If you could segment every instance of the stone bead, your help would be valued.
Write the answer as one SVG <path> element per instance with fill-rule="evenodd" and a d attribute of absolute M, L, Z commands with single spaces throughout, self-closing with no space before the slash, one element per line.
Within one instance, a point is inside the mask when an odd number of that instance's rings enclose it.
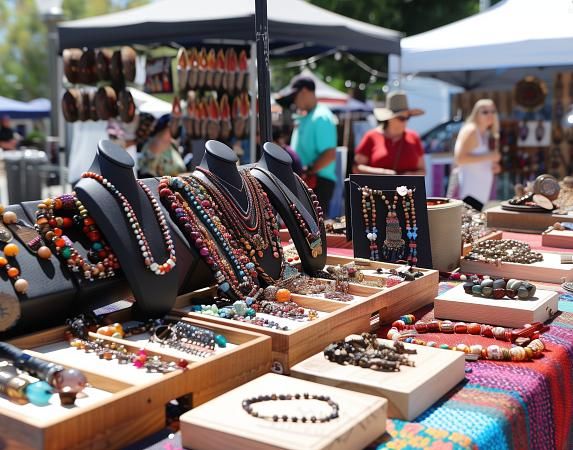
<path fill-rule="evenodd" d="M 19 252 L 19 248 L 16 244 L 10 243 L 5 246 L 3 250 L 5 255 L 8 257 L 12 257 L 16 256 Z"/>
<path fill-rule="evenodd" d="M 512 361 L 522 361 L 526 359 L 526 352 L 524 348 L 518 346 L 514 346 L 509 350 L 510 352 L 510 356 Z"/>
<path fill-rule="evenodd" d="M 484 287 L 492 287 L 493 289 L 493 285 L 494 281 L 491 279 L 485 279 L 481 281 L 480 286 L 481 284 L 482 288 Z"/>
<path fill-rule="evenodd" d="M 545 349 L 545 345 L 543 343 L 540 339 L 535 339 L 527 346 L 530 348 L 535 352 L 541 352 Z"/>
<path fill-rule="evenodd" d="M 404 329 L 406 324 L 405 323 L 403 320 L 397 320 L 392 323 L 392 327 L 399 329 L 397 330 L 402 330 Z"/>
<path fill-rule="evenodd" d="M 530 296 L 530 294 L 526 287 L 523 286 L 523 285 L 518 289 L 517 294 L 518 298 L 521 300 L 527 300 Z"/>
<path fill-rule="evenodd" d="M 49 247 L 45 246 L 41 246 L 37 251 L 38 258 L 39 257 L 46 260 L 51 258 L 52 254 L 52 253 Z"/>
<path fill-rule="evenodd" d="M 466 323 L 462 322 L 458 322 L 454 324 L 454 333 L 461 334 L 466 334 L 468 331 L 468 326 Z"/>
<path fill-rule="evenodd" d="M 440 330 L 440 324 L 437 320 L 433 320 L 428 323 L 428 330 L 430 333 L 435 332 L 439 332 Z"/>
<path fill-rule="evenodd" d="M 494 327 L 492 331 L 493 333 L 494 338 L 498 339 L 499 340 L 504 340 L 505 338 L 505 332 L 506 332 L 505 328 L 501 327 Z"/>
<path fill-rule="evenodd" d="M 459 351 L 463 352 L 467 354 L 470 353 L 470 348 L 468 345 L 464 344 L 458 344 L 456 347 L 458 351 Z"/>
<path fill-rule="evenodd" d="M 503 356 L 501 349 L 498 345 L 491 345 L 487 347 L 486 352 L 488 359 L 495 360 L 500 360 L 504 357 Z"/>
<path fill-rule="evenodd" d="M 472 288 L 472 294 L 477 296 L 481 296 L 482 292 L 482 287 L 479 285 L 474 285 Z"/>
<path fill-rule="evenodd" d="M 11 211 L 5 211 L 3 214 L 2 219 L 5 224 L 13 224 L 17 222 L 17 216 L 15 212 Z"/>
<path fill-rule="evenodd" d="M 427 333 L 428 331 L 428 324 L 425 322 L 419 321 L 421 322 L 417 322 L 414 326 L 415 330 L 419 333 Z"/>
<path fill-rule="evenodd" d="M 493 286 L 494 290 L 497 289 L 504 289 L 506 288 L 506 284 L 505 280 L 501 279 L 497 279 L 493 281 Z"/>
<path fill-rule="evenodd" d="M 490 298 L 493 296 L 493 288 L 490 286 L 484 286 L 486 287 L 482 287 L 482 291 L 481 293 L 483 297 Z"/>
<path fill-rule="evenodd" d="M 440 331 L 443 333 L 453 333 L 454 331 L 454 324 L 450 321 L 449 321 L 445 320 L 447 321 L 442 321 L 440 324 Z"/>
<path fill-rule="evenodd" d="M 496 289 L 494 287 L 493 294 L 493 298 L 498 299 L 502 299 L 505 295 L 505 289 L 500 288 Z"/>
<path fill-rule="evenodd" d="M 34 383 L 29 384 L 25 389 L 25 393 L 28 400 L 31 404 L 38 406 L 46 406 L 49 404 L 51 397 L 53 393 L 52 387 L 45 381 L 39 381 Z"/>
<path fill-rule="evenodd" d="M 480 334 L 485 337 L 492 338 L 493 338 L 493 327 L 492 327 L 488 325 L 481 325 Z"/>
<path fill-rule="evenodd" d="M 518 293 L 517 290 L 513 289 L 506 289 L 505 294 L 508 298 L 513 299 L 517 296 Z"/>
<path fill-rule="evenodd" d="M 478 344 L 475 344 L 470 346 L 470 353 L 476 355 L 481 355 L 483 348 L 482 346 Z"/>
<path fill-rule="evenodd" d="M 472 335 L 479 335 L 481 331 L 481 325 L 476 323 L 470 323 L 468 326 L 467 332 Z"/>
<path fill-rule="evenodd" d="M 471 281 L 468 281 L 463 284 L 463 286 L 464 292 L 467 294 L 472 294 L 472 289 L 474 285 L 475 284 Z"/>
<path fill-rule="evenodd" d="M 29 286 L 29 284 L 25 279 L 21 278 L 17 280 L 16 280 L 14 284 L 14 287 L 17 293 L 25 294 L 28 290 Z"/>

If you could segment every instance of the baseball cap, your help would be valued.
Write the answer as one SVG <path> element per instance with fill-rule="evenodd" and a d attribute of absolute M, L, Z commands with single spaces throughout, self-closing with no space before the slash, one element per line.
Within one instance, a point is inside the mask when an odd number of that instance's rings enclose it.
<path fill-rule="evenodd" d="M 314 92 L 316 88 L 315 82 L 312 78 L 305 76 L 298 76 L 293 79 L 289 87 L 284 90 L 280 92 L 280 97 L 276 98 L 277 103 L 284 108 L 288 108 L 293 102 L 297 93 L 304 88 Z"/>

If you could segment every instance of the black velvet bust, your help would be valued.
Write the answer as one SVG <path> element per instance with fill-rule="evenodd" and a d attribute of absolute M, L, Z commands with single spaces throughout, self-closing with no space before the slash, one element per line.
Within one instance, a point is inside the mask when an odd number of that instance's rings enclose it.
<path fill-rule="evenodd" d="M 146 316 L 159 316 L 165 314 L 173 307 L 178 292 L 178 263 L 171 271 L 164 275 L 157 275 L 145 267 L 140 247 L 132 231 L 121 204 L 105 187 L 93 179 L 82 178 L 76 186 L 76 194 L 91 214 L 117 256 L 121 265 L 121 269 L 128 282 L 136 301 L 136 312 Z M 98 149 L 90 170 L 101 175 L 114 185 L 129 201 L 142 228 L 156 262 L 161 263 L 167 260 L 168 255 L 159 223 L 150 200 L 137 182 L 133 174 L 133 160 L 123 149 L 111 142 L 106 140 L 98 142 Z"/>
<path fill-rule="evenodd" d="M 255 167 L 251 169 L 251 173 L 259 180 L 267 194 L 273 206 L 286 224 L 294 244 L 301 259 L 301 263 L 304 271 L 310 273 L 323 269 L 326 262 L 326 233 L 323 225 L 319 223 L 318 218 L 314 212 L 309 192 L 292 170 L 292 159 L 286 151 L 274 143 L 266 143 L 263 147 L 262 157 L 257 163 Z M 312 233 L 320 235 L 320 243 L 316 248 L 311 249 L 290 205 L 294 204 Z"/>

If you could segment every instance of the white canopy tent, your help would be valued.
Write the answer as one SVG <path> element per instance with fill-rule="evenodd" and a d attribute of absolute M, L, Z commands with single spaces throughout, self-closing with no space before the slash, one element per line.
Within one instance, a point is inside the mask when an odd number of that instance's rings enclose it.
<path fill-rule="evenodd" d="M 469 89 L 508 86 L 526 74 L 535 75 L 549 82 L 557 69 L 573 65 L 573 2 L 569 0 L 505 0 L 483 12 L 445 26 L 403 39 L 401 43 L 402 55 L 400 59 L 391 58 L 390 65 L 391 77 L 396 78 L 401 74 L 424 74 Z"/>

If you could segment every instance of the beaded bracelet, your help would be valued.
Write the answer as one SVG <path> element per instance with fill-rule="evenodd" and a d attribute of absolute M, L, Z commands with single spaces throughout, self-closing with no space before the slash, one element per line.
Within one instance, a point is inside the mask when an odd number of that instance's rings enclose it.
<path fill-rule="evenodd" d="M 488 279 L 490 278 L 481 279 L 477 277 L 473 277 L 463 284 L 464 291 L 468 294 L 480 297 L 499 299 L 506 297 L 510 299 L 518 298 L 520 300 L 526 300 L 532 298 L 535 294 L 536 290 L 536 286 L 529 282 L 513 279 L 506 281 L 502 279 Z"/>
<path fill-rule="evenodd" d="M 339 405 L 328 396 L 311 394 L 306 393 L 302 394 L 281 394 L 261 395 L 247 399 L 242 401 L 242 407 L 247 413 L 253 417 L 276 422 L 299 422 L 304 423 L 308 422 L 315 423 L 326 423 L 339 417 Z M 281 415 L 276 414 L 272 415 L 264 415 L 257 412 L 253 409 L 252 405 L 258 403 L 270 401 L 290 401 L 292 400 L 315 400 L 325 402 L 331 407 L 331 412 L 328 416 L 320 417 L 312 416 L 308 417 L 304 416 L 299 417 L 295 416 Z"/>

